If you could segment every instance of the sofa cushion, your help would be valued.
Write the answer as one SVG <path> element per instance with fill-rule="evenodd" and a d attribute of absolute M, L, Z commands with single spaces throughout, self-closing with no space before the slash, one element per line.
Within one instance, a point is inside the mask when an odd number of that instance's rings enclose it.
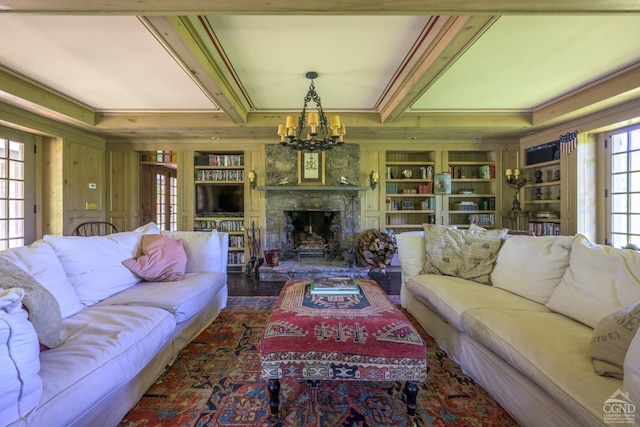
<path fill-rule="evenodd" d="M 58 303 L 62 318 L 66 318 L 76 313 L 82 309 L 82 306 L 74 288 L 70 284 L 65 272 L 52 247 L 41 239 L 28 246 L 24 246 L 8 249 L 0 253 L 0 257 L 7 259 L 26 272 L 48 290 L 54 297 Z"/>
<path fill-rule="evenodd" d="M 137 256 L 142 234 L 135 232 L 123 232 L 102 236 L 82 237 L 45 235 L 43 240 L 52 246 L 65 271 L 70 282 L 76 291 L 82 304 L 89 306 L 130 287 L 142 280 L 122 264 L 124 260 Z"/>
<path fill-rule="evenodd" d="M 424 224 L 426 249 L 426 258 L 423 269 L 424 274 L 439 274 L 458 277 L 475 281 L 481 283 L 490 284 L 490 276 L 504 237 L 506 237 L 507 229 L 491 230 L 478 229 L 470 230 L 460 230 L 433 224 Z"/>
<path fill-rule="evenodd" d="M 424 231 L 413 231 L 396 234 L 397 252 L 404 281 L 421 274 L 426 256 L 424 236 Z"/>
<path fill-rule="evenodd" d="M 467 310 L 480 307 L 512 307 L 519 310 L 549 312 L 545 306 L 523 298 L 506 291 L 464 279 L 448 276 L 424 274 L 415 277 L 406 282 L 405 286 L 418 298 L 430 303 L 444 319 L 460 331 L 464 332 L 462 317 Z"/>
<path fill-rule="evenodd" d="M 594 373 L 589 350 L 589 342 L 593 329 L 560 314 L 546 311 L 533 312 L 507 307 L 486 307 L 467 310 L 464 315 L 463 325 L 467 334 L 475 339 L 508 363 L 550 395 L 553 400 L 570 410 L 575 425 L 593 425 L 593 418 L 603 420 L 603 404 L 621 385 L 621 381 L 615 378 L 599 376 Z"/>
<path fill-rule="evenodd" d="M 515 235 L 505 239 L 499 252 L 495 266 L 491 274 L 491 281 L 494 286 L 543 304 L 547 303 L 555 289 L 564 275 L 569 263 L 570 254 L 573 236 L 546 236 L 538 237 Z"/>
<path fill-rule="evenodd" d="M 50 292 L 24 271 L 11 262 L 4 258 L 0 258 L 0 289 L 19 288 L 23 289 L 25 293 L 22 302 L 28 312 L 28 318 L 35 328 L 40 343 L 49 348 L 53 348 L 61 345 L 63 341 L 60 337 L 60 329 L 61 319 L 60 308 L 56 300 Z"/>
<path fill-rule="evenodd" d="M 38 339 L 32 324 L 27 319 L 27 314 L 22 308 L 22 302 L 25 292 L 18 287 L 0 291 L 0 419 L 3 425 L 12 423 L 27 415 L 38 404 L 42 390 L 42 382 L 39 375 L 40 365 Z"/>
<path fill-rule="evenodd" d="M 175 319 L 168 311 L 154 307 L 128 306 L 92 306 L 63 321 L 61 332 L 66 344 L 55 349 L 42 353 L 40 374 L 44 385 L 41 401 L 36 414 L 36 419 L 32 420 L 32 425 L 52 425 L 51 420 L 55 420 L 55 425 L 65 426 L 74 424 L 78 415 L 90 410 L 93 405 L 135 376 L 156 356 L 158 352 L 171 338 L 176 326 Z M 170 355 L 166 355 L 168 359 L 157 361 L 161 366 L 168 363 Z"/>
<path fill-rule="evenodd" d="M 123 261 L 123 264 L 131 271 L 138 276 L 147 281 L 154 281 L 158 282 L 169 281 L 179 281 L 184 277 L 187 257 L 181 240 L 177 241 L 167 237 L 157 234 L 150 234 L 148 235 L 143 235 L 141 244 L 143 255 L 136 258 L 131 258 Z"/>
<path fill-rule="evenodd" d="M 635 403 L 637 408 L 640 398 L 640 363 L 637 362 L 640 360 L 640 333 L 637 332 L 631 343 L 627 352 L 623 368 L 624 368 L 623 391 L 629 394 L 630 401 Z M 636 422 L 638 416 L 636 413 Z"/>
<path fill-rule="evenodd" d="M 216 229 L 210 232 L 180 231 L 172 231 L 162 230 L 162 235 L 169 237 L 175 240 L 182 240 L 187 259 L 186 272 L 188 273 L 210 271 L 226 271 L 226 259 L 221 261 L 221 253 L 220 238 Z M 225 264 L 223 269 L 221 262 Z"/>
<path fill-rule="evenodd" d="M 640 254 L 631 250 L 619 249 L 604 245 L 599 245 L 589 242 L 587 238 L 581 235 L 577 235 L 572 244 L 569 267 L 546 305 L 552 310 L 563 314 L 594 328 L 600 320 L 632 303 L 640 300 Z"/>
<path fill-rule="evenodd" d="M 147 306 L 162 308 L 170 312 L 176 317 L 176 321 L 180 323 L 199 312 L 218 291 L 226 285 L 226 274 L 217 272 L 203 272 L 199 273 L 188 273 L 180 282 L 143 282 L 100 303 L 99 305 L 114 305 Z"/>
<path fill-rule="evenodd" d="M 594 329 L 590 347 L 591 354 L 596 374 L 612 376 L 618 378 L 623 378 L 623 367 L 625 358 L 629 347 L 640 326 L 640 301 L 639 301 L 606 317 L 599 322 Z"/>

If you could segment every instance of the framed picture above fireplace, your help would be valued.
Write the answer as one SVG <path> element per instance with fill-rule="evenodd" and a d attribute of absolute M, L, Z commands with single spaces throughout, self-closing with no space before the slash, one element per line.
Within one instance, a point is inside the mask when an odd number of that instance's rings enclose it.
<path fill-rule="evenodd" d="M 298 185 L 325 185 L 325 151 L 298 151 Z"/>

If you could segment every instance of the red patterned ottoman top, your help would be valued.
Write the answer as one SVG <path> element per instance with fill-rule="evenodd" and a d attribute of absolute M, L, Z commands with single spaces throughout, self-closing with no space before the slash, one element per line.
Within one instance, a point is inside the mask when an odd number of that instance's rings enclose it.
<path fill-rule="evenodd" d="M 411 381 L 423 381 L 426 376 L 426 347 L 420 336 L 405 316 L 389 300 L 386 294 L 374 280 L 356 280 L 361 290 L 359 295 L 311 295 L 309 280 L 289 281 L 284 285 L 274 310 L 265 329 L 260 345 L 263 379 L 289 378 L 322 380 Z"/>

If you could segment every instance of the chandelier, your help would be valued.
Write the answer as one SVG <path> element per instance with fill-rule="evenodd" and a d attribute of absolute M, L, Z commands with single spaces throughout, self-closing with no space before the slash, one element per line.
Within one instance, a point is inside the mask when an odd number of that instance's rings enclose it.
<path fill-rule="evenodd" d="M 277 133 L 281 138 L 280 144 L 284 147 L 288 147 L 294 150 L 306 150 L 310 151 L 319 150 L 324 151 L 333 149 L 344 144 L 344 136 L 346 133 L 345 125 L 340 122 L 339 115 L 330 116 L 328 120 L 322 108 L 321 100 L 315 89 L 314 79 L 318 77 L 318 73 L 313 71 L 306 72 L 306 77 L 311 80 L 309 89 L 304 99 L 304 105 L 301 113 L 297 120 L 292 116 L 287 116 L 286 120 L 286 124 L 279 124 Z M 313 111 L 307 113 L 307 104 L 313 100 L 316 104 L 317 108 L 317 112 Z"/>

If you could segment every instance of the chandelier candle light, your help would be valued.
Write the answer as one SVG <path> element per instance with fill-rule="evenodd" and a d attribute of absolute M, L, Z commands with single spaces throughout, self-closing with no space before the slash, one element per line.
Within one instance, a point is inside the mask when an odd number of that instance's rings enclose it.
<path fill-rule="evenodd" d="M 517 198 L 521 188 L 525 186 L 529 181 L 529 180 L 522 178 L 521 179 L 520 170 L 516 168 L 515 170 L 510 169 L 506 169 L 505 173 L 506 179 L 507 184 L 512 188 L 516 190 L 516 193 L 514 197 L 512 211 L 521 211 L 519 199 Z"/>
<path fill-rule="evenodd" d="M 315 89 L 314 79 L 318 77 L 318 73 L 314 71 L 310 71 L 306 73 L 306 77 L 311 80 L 308 92 L 304 99 L 304 105 L 301 113 L 297 120 L 292 116 L 287 116 L 286 120 L 286 124 L 279 124 L 277 133 L 281 138 L 280 144 L 291 149 L 312 151 L 316 150 L 327 151 L 344 144 L 344 136 L 346 133 L 345 124 L 340 122 L 339 115 L 330 116 L 328 120 L 321 106 L 321 100 Z M 317 111 L 312 111 L 307 113 L 307 103 L 312 100 L 316 103 Z M 308 126 L 308 132 L 305 124 L 305 118 Z"/>

